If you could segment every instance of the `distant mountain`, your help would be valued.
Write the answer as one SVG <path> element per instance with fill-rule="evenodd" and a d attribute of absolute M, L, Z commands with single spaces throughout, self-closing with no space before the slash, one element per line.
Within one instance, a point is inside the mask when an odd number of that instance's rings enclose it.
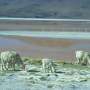
<path fill-rule="evenodd" d="M 86 19 L 90 19 L 90 0 L 0 0 L 0 17 L 22 17 L 37 18 L 75 18 L 79 19 L 81 18 Z"/>

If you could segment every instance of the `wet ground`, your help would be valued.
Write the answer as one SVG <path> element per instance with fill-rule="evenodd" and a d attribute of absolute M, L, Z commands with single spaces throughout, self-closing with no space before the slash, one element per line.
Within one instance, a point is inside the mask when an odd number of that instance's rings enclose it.
<path fill-rule="evenodd" d="M 8 71 L 0 72 L 0 90 L 90 90 L 90 68 L 89 68 L 85 66 L 75 66 L 73 69 L 73 65 L 57 65 L 56 70 L 58 71 L 55 73 L 43 73 L 40 65 L 31 65 L 27 66 L 31 68 L 25 69 L 29 71 Z"/>

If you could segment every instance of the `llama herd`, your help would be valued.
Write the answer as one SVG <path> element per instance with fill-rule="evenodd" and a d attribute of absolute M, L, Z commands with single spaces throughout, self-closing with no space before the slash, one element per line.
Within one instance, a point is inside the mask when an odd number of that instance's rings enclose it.
<path fill-rule="evenodd" d="M 11 69 L 15 70 L 15 65 L 21 66 L 24 70 L 25 66 L 22 60 L 21 59 L 20 55 L 14 51 L 4 51 L 6 52 L 1 52 L 0 58 L 1 60 L 1 70 L 8 70 L 9 68 L 13 68 Z"/>
<path fill-rule="evenodd" d="M 90 54 L 87 52 L 81 51 L 77 51 L 75 52 L 76 54 L 76 63 L 78 64 L 85 65 L 89 65 L 90 63 Z"/>
<path fill-rule="evenodd" d="M 25 65 L 22 60 L 19 53 L 18 53 L 14 51 L 3 51 L 5 52 L 1 52 L 0 56 L 1 64 L 1 68 L 2 72 L 4 70 L 9 70 L 9 68 L 13 68 L 11 69 L 14 70 L 16 69 L 16 65 L 23 69 L 24 71 L 25 69 Z M 76 57 L 76 61 L 74 61 L 78 64 L 85 65 L 89 65 L 90 63 L 90 54 L 88 52 L 80 51 L 76 51 L 75 53 Z M 54 73 L 52 72 L 56 72 L 55 68 L 55 64 L 54 64 L 52 59 L 47 58 L 43 58 L 42 61 L 42 69 L 43 71 L 48 73 L 49 72 Z"/>

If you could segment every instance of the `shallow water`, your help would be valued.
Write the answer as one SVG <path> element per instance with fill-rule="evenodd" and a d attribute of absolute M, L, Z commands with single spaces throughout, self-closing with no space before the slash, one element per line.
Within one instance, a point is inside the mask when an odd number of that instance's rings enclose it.
<path fill-rule="evenodd" d="M 0 31 L 0 35 L 14 35 L 25 36 L 38 37 L 51 38 L 57 38 L 70 39 L 90 39 L 90 32 L 53 32 L 39 31 Z"/>
<path fill-rule="evenodd" d="M 17 51 L 18 52 L 23 56 L 27 56 L 36 57 L 36 58 L 41 57 L 41 58 L 46 57 L 58 59 L 65 60 L 74 60 L 75 58 L 75 51 L 77 50 L 81 50 L 86 51 L 90 53 L 90 33 L 88 32 L 45 32 L 44 31 L 42 32 L 37 31 L 39 32 L 33 31 L 34 32 L 26 31 L 0 31 L 0 36 L 1 34 L 0 41 L 0 51 L 13 50 Z M 13 38 L 13 35 L 17 35 L 15 36 Z M 11 35 L 9 36 L 6 35 Z"/>

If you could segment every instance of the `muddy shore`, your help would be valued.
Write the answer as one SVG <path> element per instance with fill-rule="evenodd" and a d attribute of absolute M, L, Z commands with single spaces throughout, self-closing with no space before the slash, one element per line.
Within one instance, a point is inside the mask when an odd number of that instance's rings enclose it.
<path fill-rule="evenodd" d="M 27 30 L 28 31 L 70 31 L 74 32 L 72 31 L 81 32 L 90 32 L 90 21 L 79 21 L 81 20 L 75 21 L 68 21 L 70 20 L 66 21 L 63 20 L 59 21 L 54 21 L 56 20 L 52 21 L 48 20 L 47 21 L 41 20 L 26 20 L 20 19 L 22 20 L 18 20 L 12 19 L 11 21 L 8 17 L 8 21 L 7 19 L 1 19 L 0 22 L 0 31 L 5 31 L 3 30 L 7 31 L 5 30 L 13 31 L 17 30 L 18 32 L 18 30 L 23 31 Z"/>

